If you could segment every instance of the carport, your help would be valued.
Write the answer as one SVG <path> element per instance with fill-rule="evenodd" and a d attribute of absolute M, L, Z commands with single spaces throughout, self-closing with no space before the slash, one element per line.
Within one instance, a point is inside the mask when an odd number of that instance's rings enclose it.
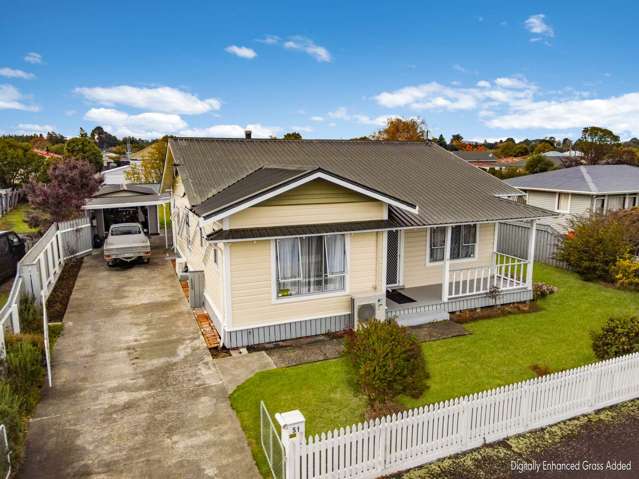
<path fill-rule="evenodd" d="M 84 207 L 91 220 L 93 234 L 103 239 L 113 223 L 132 222 L 140 223 L 148 235 L 156 235 L 160 233 L 159 214 L 159 208 L 165 209 L 170 201 L 170 193 L 159 194 L 159 185 L 141 185 L 123 184 L 121 185 L 104 185 L 89 199 Z M 168 244 L 166 228 L 164 228 L 165 240 Z"/>

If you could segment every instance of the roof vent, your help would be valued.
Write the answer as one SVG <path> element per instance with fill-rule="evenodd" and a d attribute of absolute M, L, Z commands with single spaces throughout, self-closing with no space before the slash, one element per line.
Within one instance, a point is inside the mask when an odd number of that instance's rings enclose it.
<path fill-rule="evenodd" d="M 245 133 L 245 139 L 251 139 L 252 135 L 252 131 L 248 129 L 246 129 L 244 133 Z"/>

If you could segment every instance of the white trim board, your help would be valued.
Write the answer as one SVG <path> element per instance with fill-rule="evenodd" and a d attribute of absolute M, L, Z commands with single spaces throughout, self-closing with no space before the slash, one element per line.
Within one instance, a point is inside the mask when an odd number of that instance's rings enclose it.
<path fill-rule="evenodd" d="M 250 200 L 207 218 L 202 217 L 200 222 L 204 224 L 223 219 L 231 215 L 279 195 L 307 183 L 318 179 L 322 179 L 359 193 L 385 203 L 392 205 L 414 214 L 419 214 L 419 206 L 412 207 L 402 202 L 395 200 L 388 196 L 378 193 L 372 191 L 336 177 L 332 175 L 319 171 L 301 179 L 275 189 Z"/>

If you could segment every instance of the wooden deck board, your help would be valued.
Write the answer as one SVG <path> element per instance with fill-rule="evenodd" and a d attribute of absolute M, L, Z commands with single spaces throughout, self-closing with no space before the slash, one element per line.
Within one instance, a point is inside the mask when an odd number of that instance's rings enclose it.
<path fill-rule="evenodd" d="M 219 347 L 220 343 L 220 337 L 217 331 L 212 323 L 208 314 L 206 311 L 200 308 L 198 308 L 193 311 L 194 316 L 199 327 L 203 337 L 209 349 Z"/>

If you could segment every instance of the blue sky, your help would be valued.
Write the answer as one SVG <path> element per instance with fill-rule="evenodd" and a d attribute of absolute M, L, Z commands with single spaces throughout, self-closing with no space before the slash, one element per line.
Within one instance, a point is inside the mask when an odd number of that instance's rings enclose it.
<path fill-rule="evenodd" d="M 610 127 L 625 138 L 639 135 L 638 43 L 634 36 L 639 14 L 632 2 L 607 1 L 603 9 L 600 2 L 402 2 L 212 2 L 176 2 L 63 2 L 9 2 L 0 21 L 0 133 L 43 131 L 51 129 L 74 136 L 81 125 L 88 130 L 99 124 L 120 136 L 128 134 L 150 137 L 162 134 L 210 136 L 238 136 L 248 125 L 258 137 L 298 130 L 307 138 L 347 138 L 373 133 L 389 116 L 422 117 L 434 135 L 460 133 L 467 139 L 577 136 L 581 127 L 593 124 Z"/>

